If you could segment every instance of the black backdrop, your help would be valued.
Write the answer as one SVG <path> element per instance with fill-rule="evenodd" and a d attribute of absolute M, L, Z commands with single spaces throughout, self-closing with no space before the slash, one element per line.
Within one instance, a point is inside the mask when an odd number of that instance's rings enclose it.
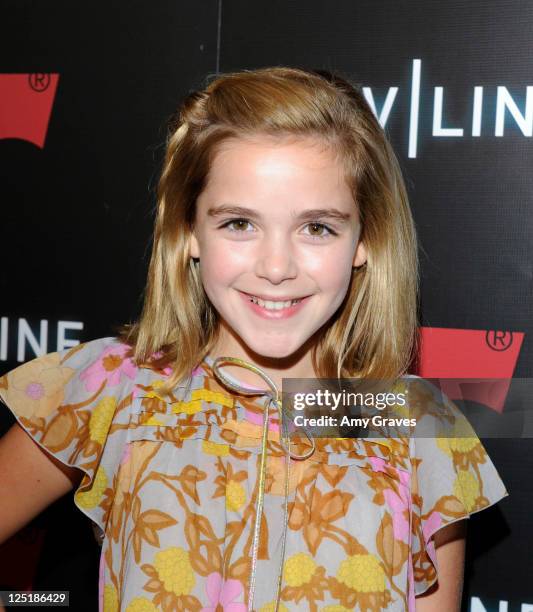
<path fill-rule="evenodd" d="M 206 74 L 277 64 L 339 70 L 362 86 L 382 120 L 402 165 L 421 242 L 422 288 L 422 324 L 425 330 L 456 331 L 440 363 L 426 362 L 426 375 L 439 375 L 475 338 L 499 331 L 516 340 L 501 376 L 532 377 L 533 251 L 533 180 L 530 175 L 533 104 L 531 37 L 533 5 L 516 0 L 429 0 L 245 1 L 209 0 L 202 2 L 40 2 L 0 0 L 0 145 L 2 218 L 0 248 L 0 373 L 33 356 L 69 346 L 57 343 L 58 330 L 73 343 L 113 334 L 113 327 L 138 315 L 146 271 L 157 180 L 167 120 L 185 93 L 203 85 Z M 497 611 L 502 602 L 508 602 L 508 612 L 533 610 L 533 560 L 524 543 L 531 540 L 533 445 L 530 439 L 483 440 L 511 495 L 469 521 L 464 610 Z M 77 610 L 96 610 L 97 550 L 89 526 L 67 496 L 0 550 L 0 587 L 69 588 Z M 57 86 L 47 126 L 42 116 L 34 131 L 43 135 L 43 143 L 33 142 L 14 124 L 35 121 L 40 95 L 49 95 L 57 77 Z M 12 422 L 2 411 L 2 430 Z M 484 353 L 478 353 L 479 368 L 483 369 Z"/>

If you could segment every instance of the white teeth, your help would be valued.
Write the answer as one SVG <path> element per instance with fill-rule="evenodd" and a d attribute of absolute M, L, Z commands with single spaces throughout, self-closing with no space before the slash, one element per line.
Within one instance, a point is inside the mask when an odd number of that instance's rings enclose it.
<path fill-rule="evenodd" d="M 291 306 L 301 301 L 300 299 L 285 301 L 265 301 L 261 299 L 251 295 L 251 301 L 268 310 L 280 310 Z"/>

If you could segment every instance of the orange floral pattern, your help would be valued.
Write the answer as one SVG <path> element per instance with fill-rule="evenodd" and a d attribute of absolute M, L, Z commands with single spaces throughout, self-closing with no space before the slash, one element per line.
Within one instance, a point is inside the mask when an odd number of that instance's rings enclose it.
<path fill-rule="evenodd" d="M 243 397 L 221 386 L 212 374 L 210 357 L 192 371 L 190 384 L 177 385 L 171 398 L 163 398 L 157 391 L 168 372 L 133 365 L 127 347 L 111 337 L 95 340 L 64 351 L 45 355 L 20 366 L 0 378 L 0 397 L 34 440 L 63 463 L 79 467 L 85 474 L 73 498 L 76 504 L 99 528 L 103 536 L 100 578 L 100 610 L 107 612 L 123 610 L 244 611 L 247 607 L 260 457 L 262 400 Z M 307 460 L 291 460 L 290 471 L 287 544 L 283 561 L 280 557 L 285 498 L 285 454 L 279 442 L 279 424 L 273 411 L 267 444 L 267 470 L 258 555 L 254 611 L 274 610 L 278 576 L 282 578 L 280 610 L 287 612 L 302 610 L 336 612 L 357 609 L 368 611 L 415 611 L 415 596 L 423 593 L 438 579 L 433 534 L 444 526 L 490 506 L 509 494 L 475 432 L 467 437 L 316 439 L 316 450 Z M 409 396 L 412 417 L 437 418 L 442 414 L 442 398 L 433 393 L 431 385 L 421 384 Z M 460 411 L 445 398 L 446 413 L 456 418 Z M 294 443 L 298 453 L 308 449 L 303 441 Z"/>

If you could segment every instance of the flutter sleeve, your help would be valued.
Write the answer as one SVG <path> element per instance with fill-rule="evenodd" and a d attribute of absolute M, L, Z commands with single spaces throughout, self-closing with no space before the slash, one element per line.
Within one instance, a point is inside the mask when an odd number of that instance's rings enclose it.
<path fill-rule="evenodd" d="M 80 468 L 84 474 L 74 496 L 75 504 L 103 530 L 106 519 L 106 511 L 113 494 L 113 481 L 127 442 L 130 411 L 136 368 L 126 354 L 129 347 L 119 343 L 113 338 L 102 338 L 59 352 L 50 353 L 27 362 L 0 377 L 0 397 L 22 427 L 41 448 L 67 466 Z"/>
<path fill-rule="evenodd" d="M 411 416 L 416 416 L 418 421 L 415 435 L 410 438 L 410 449 L 412 469 L 412 549 L 415 596 L 424 593 L 438 578 L 438 567 L 434 542 L 434 534 L 450 523 L 469 518 L 473 514 L 493 505 L 509 494 L 497 470 L 475 432 L 460 410 L 439 389 L 422 380 L 420 384 L 411 386 L 409 394 L 413 399 Z"/>

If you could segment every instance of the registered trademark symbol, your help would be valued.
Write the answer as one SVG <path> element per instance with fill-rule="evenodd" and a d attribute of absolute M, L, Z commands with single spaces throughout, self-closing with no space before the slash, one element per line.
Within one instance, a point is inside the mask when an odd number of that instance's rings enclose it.
<path fill-rule="evenodd" d="M 49 87 L 50 83 L 50 74 L 46 73 L 33 73 L 28 75 L 29 84 L 32 89 L 37 92 L 43 92 Z"/>
<path fill-rule="evenodd" d="M 508 349 L 512 344 L 513 340 L 513 336 L 512 332 L 490 330 L 486 332 L 486 342 L 489 347 L 493 350 L 498 351 L 504 351 Z"/>

